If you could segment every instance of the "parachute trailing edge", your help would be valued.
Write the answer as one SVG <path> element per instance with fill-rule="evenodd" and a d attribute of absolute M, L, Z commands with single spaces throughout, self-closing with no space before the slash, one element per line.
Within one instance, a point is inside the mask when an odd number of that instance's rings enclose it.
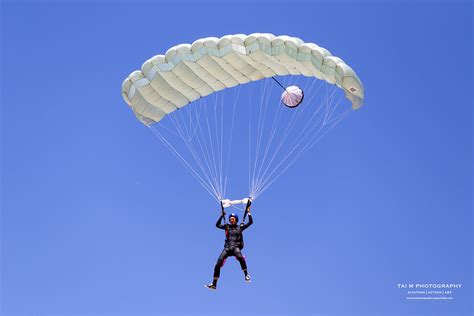
<path fill-rule="evenodd" d="M 224 89 L 274 76 L 299 75 L 318 78 L 343 89 L 347 98 L 351 101 L 353 110 L 361 107 L 364 97 L 363 85 L 354 70 L 341 59 L 332 55 L 329 51 L 313 43 L 306 43 L 299 38 L 287 36 L 277 36 L 266 33 L 257 33 L 249 35 L 240 34 L 224 36 L 220 38 L 212 37 L 200 39 L 191 44 L 180 44 L 169 49 L 165 55 L 157 55 L 146 61 L 139 70 L 132 72 L 122 83 L 122 96 L 140 121 L 147 126 L 157 122 L 167 115 L 195 100 Z"/>

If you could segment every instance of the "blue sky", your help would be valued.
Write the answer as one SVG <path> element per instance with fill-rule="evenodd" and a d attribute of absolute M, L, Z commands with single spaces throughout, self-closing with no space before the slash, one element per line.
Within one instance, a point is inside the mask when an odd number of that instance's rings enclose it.
<path fill-rule="evenodd" d="M 3 1 L 2 6 L 1 203 L 1 314 L 9 315 L 289 315 L 473 315 L 472 128 L 472 4 L 467 1 L 394 1 L 378 4 L 372 1 L 300 2 L 155 2 L 43 2 Z M 207 291 L 201 286 L 211 279 L 213 265 L 222 247 L 223 234 L 214 227 L 220 209 L 178 162 L 132 114 L 119 93 L 123 79 L 152 55 L 164 53 L 170 46 L 203 37 L 255 32 L 293 35 L 325 47 L 355 68 L 366 88 L 365 106 L 344 122 L 278 180 L 253 206 L 255 224 L 246 233 L 246 253 L 253 282 L 246 285 L 235 259 L 225 265 L 217 292 Z M 463 283 L 452 301 L 408 301 L 397 283 Z"/>

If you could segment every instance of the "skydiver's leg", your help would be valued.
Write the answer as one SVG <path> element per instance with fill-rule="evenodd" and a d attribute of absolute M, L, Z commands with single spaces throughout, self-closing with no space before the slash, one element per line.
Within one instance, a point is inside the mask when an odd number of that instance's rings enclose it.
<path fill-rule="evenodd" d="M 249 275 L 248 274 L 247 270 L 247 266 L 245 258 L 242 254 L 239 248 L 234 248 L 234 250 L 233 254 L 239 262 L 242 270 L 243 271 L 245 276 Z"/>
<path fill-rule="evenodd" d="M 221 268 L 225 263 L 226 259 L 229 255 L 227 249 L 224 249 L 221 253 L 218 259 L 214 268 L 213 285 L 216 286 L 217 284 L 217 280 L 218 280 L 220 276 L 220 272 Z"/>

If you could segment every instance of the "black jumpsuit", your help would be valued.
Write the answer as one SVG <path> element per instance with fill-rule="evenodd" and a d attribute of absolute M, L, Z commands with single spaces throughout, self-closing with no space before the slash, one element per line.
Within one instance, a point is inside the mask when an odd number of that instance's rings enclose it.
<path fill-rule="evenodd" d="M 235 224 L 234 225 L 228 224 L 222 224 L 222 222 L 224 215 L 219 218 L 215 226 L 226 231 L 226 237 L 225 241 L 224 248 L 218 259 L 214 268 L 214 280 L 218 279 L 220 275 L 220 269 L 224 264 L 227 257 L 231 256 L 235 256 L 239 262 L 243 271 L 247 276 L 247 267 L 245 259 L 240 251 L 243 247 L 243 241 L 242 232 L 250 226 L 253 222 L 252 216 L 249 213 L 249 219 L 248 223 L 239 225 Z"/>

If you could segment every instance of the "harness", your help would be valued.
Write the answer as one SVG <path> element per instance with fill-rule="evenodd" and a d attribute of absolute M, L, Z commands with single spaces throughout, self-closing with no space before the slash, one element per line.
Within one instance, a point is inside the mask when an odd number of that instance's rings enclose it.
<path fill-rule="evenodd" d="M 236 242 L 238 246 L 238 248 L 242 250 L 244 247 L 243 235 L 241 229 L 239 225 L 236 225 L 236 229 L 238 230 L 238 234 L 239 234 L 238 238 Z M 226 244 L 229 240 L 229 230 L 230 224 L 226 224 L 225 228 Z"/>

